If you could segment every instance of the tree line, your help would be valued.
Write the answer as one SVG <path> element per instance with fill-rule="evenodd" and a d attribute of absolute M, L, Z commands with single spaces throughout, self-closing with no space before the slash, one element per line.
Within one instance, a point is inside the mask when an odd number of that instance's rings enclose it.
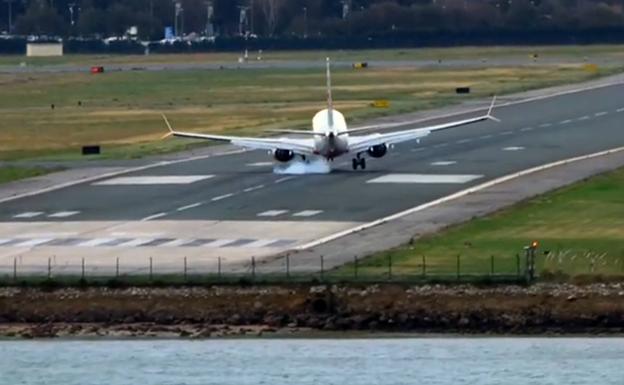
<path fill-rule="evenodd" d="M 0 31 L 9 32 L 9 23 L 13 34 L 97 37 L 122 36 L 132 25 L 137 27 L 138 37 L 151 40 L 162 39 L 165 26 L 177 27 L 176 34 L 180 36 L 192 33 L 228 37 L 246 35 L 275 38 L 296 36 L 313 38 L 405 35 L 436 32 L 469 33 L 500 31 L 578 31 L 599 29 L 624 30 L 624 0 L 0 0 L 4 10 L 0 11 Z"/>

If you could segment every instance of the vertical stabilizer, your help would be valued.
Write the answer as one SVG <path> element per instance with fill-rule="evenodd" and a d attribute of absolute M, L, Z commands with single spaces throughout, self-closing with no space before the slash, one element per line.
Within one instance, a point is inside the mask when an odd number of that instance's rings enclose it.
<path fill-rule="evenodd" d="M 327 107 L 328 125 L 331 129 L 334 125 L 333 118 L 333 102 L 332 98 L 331 79 L 330 59 L 328 56 L 326 59 L 326 65 L 327 71 L 326 69 L 327 91 Z"/>

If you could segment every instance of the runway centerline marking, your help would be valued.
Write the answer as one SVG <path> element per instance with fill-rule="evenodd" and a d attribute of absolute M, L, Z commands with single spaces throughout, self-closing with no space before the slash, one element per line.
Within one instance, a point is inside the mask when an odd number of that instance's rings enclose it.
<path fill-rule="evenodd" d="M 525 147 L 519 146 L 511 146 L 501 149 L 504 151 L 520 151 L 525 149 Z"/>
<path fill-rule="evenodd" d="M 208 179 L 213 178 L 215 175 L 165 175 L 163 176 L 135 176 L 119 177 L 106 180 L 99 182 L 93 183 L 93 185 L 103 186 L 116 185 L 151 185 L 184 184 L 189 184 Z"/>
<path fill-rule="evenodd" d="M 267 210 L 269 211 L 262 212 L 257 214 L 258 217 L 275 217 L 286 213 L 290 210 Z"/>
<path fill-rule="evenodd" d="M 218 201 L 225 199 L 226 199 L 235 195 L 234 193 L 230 193 L 226 194 L 211 198 L 211 201 L 215 202 Z"/>
<path fill-rule="evenodd" d="M 26 218 L 26 219 L 31 218 L 33 218 L 44 214 L 44 212 L 25 212 L 13 216 L 13 218 L 21 219 Z"/>
<path fill-rule="evenodd" d="M 156 214 L 146 217 L 140 220 L 143 221 L 148 221 L 159 218 L 166 216 L 167 214 L 166 212 L 163 212 Z"/>
<path fill-rule="evenodd" d="M 571 123 L 573 121 L 570 119 L 565 119 L 567 120 L 560 121 L 559 124 L 563 125 Z"/>
<path fill-rule="evenodd" d="M 533 127 L 525 127 L 519 130 L 522 132 L 526 132 L 530 131 L 534 129 Z"/>
<path fill-rule="evenodd" d="M 624 112 L 624 108 L 619 108 L 615 111 L 618 112 Z"/>
<path fill-rule="evenodd" d="M 458 163 L 455 161 L 438 161 L 430 163 L 431 166 L 445 166 L 452 165 Z"/>
<path fill-rule="evenodd" d="M 265 185 L 256 185 L 258 186 L 254 186 L 244 189 L 243 192 L 248 193 L 246 192 L 250 192 L 261 189 L 265 187 Z"/>
<path fill-rule="evenodd" d="M 202 202 L 197 202 L 197 203 L 186 205 L 188 206 L 183 206 L 176 209 L 177 212 L 183 211 L 201 206 L 204 203 Z"/>
<path fill-rule="evenodd" d="M 418 147 L 420 148 L 416 148 L 409 150 L 412 152 L 420 152 L 425 150 L 427 148 L 423 147 Z"/>
<path fill-rule="evenodd" d="M 575 120 L 579 120 L 577 121 L 589 120 L 590 118 L 590 116 L 586 115 L 581 117 L 580 117 Z"/>
<path fill-rule="evenodd" d="M 283 183 L 284 182 L 296 178 L 293 176 L 290 176 L 286 177 L 280 178 L 274 181 L 275 184 Z"/>
<path fill-rule="evenodd" d="M 472 139 L 460 139 L 462 140 L 457 140 L 456 142 L 457 144 L 461 144 L 468 143 L 472 141 Z"/>
<path fill-rule="evenodd" d="M 441 144 L 437 144 L 432 147 L 436 148 L 440 148 L 448 146 L 448 143 L 439 143 Z"/>
<path fill-rule="evenodd" d="M 543 123 L 539 125 L 539 127 L 544 128 L 546 128 L 552 126 L 552 124 L 550 123 Z"/>
<path fill-rule="evenodd" d="M 246 166 L 253 167 L 259 167 L 272 166 L 273 164 L 273 162 L 256 162 L 254 163 L 250 163 L 246 164 Z"/>
<path fill-rule="evenodd" d="M 503 136 L 504 135 L 512 135 L 513 133 L 513 131 L 503 131 L 505 132 L 501 132 L 499 135 Z M 481 138 L 483 138 L 482 136 Z"/>
<path fill-rule="evenodd" d="M 484 135 L 479 137 L 479 139 L 488 139 L 492 138 L 492 135 L 490 134 L 486 135 Z M 509 131 L 509 134 L 511 134 L 511 131 Z"/>
<path fill-rule="evenodd" d="M 608 114 L 608 112 L 604 111 L 600 111 L 602 112 L 598 112 L 593 115 L 597 117 L 603 116 Z"/>
<path fill-rule="evenodd" d="M 483 175 L 461 174 L 388 174 L 383 176 L 369 180 L 365 183 L 380 183 L 413 184 L 463 184 L 483 177 Z"/>
<path fill-rule="evenodd" d="M 322 213 L 324 211 L 322 210 L 304 210 L 293 214 L 292 216 L 295 217 L 311 217 Z"/>
<path fill-rule="evenodd" d="M 65 218 L 76 215 L 80 213 L 80 211 L 60 211 L 62 212 L 58 212 L 48 215 L 49 218 Z"/>

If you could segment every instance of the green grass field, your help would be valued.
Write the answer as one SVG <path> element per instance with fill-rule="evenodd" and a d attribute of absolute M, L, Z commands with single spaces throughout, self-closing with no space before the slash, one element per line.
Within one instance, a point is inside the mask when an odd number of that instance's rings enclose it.
<path fill-rule="evenodd" d="M 38 167 L 4 167 L 0 166 L 0 184 L 33 177 L 38 176 L 44 175 L 54 171 L 58 171 L 60 169 L 49 169 Z"/>
<path fill-rule="evenodd" d="M 181 140 L 159 140 L 166 130 L 160 116 L 161 111 L 166 112 L 177 129 L 201 132 L 260 135 L 268 128 L 308 128 L 313 114 L 325 106 L 324 71 L 305 69 L 289 70 L 259 69 L 156 72 L 115 72 L 93 75 L 86 73 L 37 74 L 2 74 L 0 78 L 0 160 L 31 159 L 74 159 L 80 157 L 79 150 L 81 145 L 100 144 L 105 148 L 103 157 L 128 158 L 173 151 L 206 144 Z M 413 70 L 405 68 L 353 70 L 347 69 L 336 70 L 334 76 L 336 106 L 346 114 L 350 124 L 367 118 L 432 108 L 460 102 L 464 99 L 516 92 L 559 84 L 577 82 L 619 71 L 619 67 L 600 68 L 597 72 L 588 71 L 581 65 L 560 65 L 551 64 L 503 68 Z M 377 99 L 387 99 L 392 103 L 389 109 L 372 108 L 370 103 Z M 471 86 L 473 91 L 469 96 L 455 94 L 456 86 Z"/>
<path fill-rule="evenodd" d="M 424 256 L 428 274 L 455 275 L 457 270 L 457 259 L 460 255 L 460 270 L 462 274 L 490 274 L 492 258 L 495 274 L 515 274 L 517 267 L 516 255 L 520 255 L 521 269 L 525 268 L 523 247 L 535 240 L 539 242 L 536 261 L 537 271 L 543 275 L 560 274 L 571 276 L 590 274 L 613 275 L 624 276 L 624 169 L 620 169 L 521 203 L 495 214 L 466 223 L 415 241 L 411 244 L 373 256 L 360 262 L 359 269 L 362 275 L 386 275 L 389 258 L 392 258 L 394 274 L 421 274 Z M 342 274 L 351 274 L 353 265 L 342 268 Z"/>

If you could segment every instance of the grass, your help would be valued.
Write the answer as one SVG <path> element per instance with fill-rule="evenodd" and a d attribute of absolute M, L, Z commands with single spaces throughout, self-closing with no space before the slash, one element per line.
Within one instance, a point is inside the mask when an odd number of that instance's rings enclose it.
<path fill-rule="evenodd" d="M 99 144 L 104 147 L 104 158 L 131 158 L 174 151 L 205 144 L 181 140 L 158 140 L 166 130 L 159 113 L 165 110 L 176 128 L 182 130 L 243 135 L 261 135 L 266 128 L 307 128 L 314 113 L 325 106 L 324 71 L 305 69 L 281 70 L 269 69 L 247 70 L 178 71 L 170 72 L 114 72 L 97 75 L 84 73 L 38 74 L 0 74 L 0 112 L 4 118 L 0 122 L 0 160 L 31 159 L 78 159 L 81 145 Z M 618 71 L 620 68 L 602 68 L 595 72 L 588 72 L 580 65 L 554 65 L 550 64 L 507 68 L 447 69 L 424 69 L 416 71 L 406 68 L 354 70 L 344 69 L 336 70 L 334 76 L 336 106 L 348 116 L 350 123 L 372 117 L 426 109 L 459 102 L 466 98 L 509 93 L 559 84 L 575 82 Z M 392 105 L 387 109 L 375 109 L 370 103 L 377 99 L 389 99 Z M 454 94 L 456 86 L 470 86 L 474 92 L 468 96 Z"/>
<path fill-rule="evenodd" d="M 540 245 L 537 250 L 536 270 L 544 276 L 581 276 L 585 275 L 624 276 L 624 168 L 614 172 L 602 175 L 521 203 L 500 212 L 459 225 L 437 234 L 420 239 L 410 244 L 369 257 L 359 263 L 359 272 L 369 275 L 384 275 L 387 271 L 388 259 L 392 258 L 394 274 L 422 274 L 422 261 L 425 256 L 428 274 L 456 275 L 458 255 L 460 259 L 460 270 L 462 274 L 490 274 L 492 259 L 495 273 L 515 274 L 519 255 L 520 267 L 524 268 L 524 246 L 536 239 Z M 352 274 L 353 264 L 340 269 L 337 273 Z"/>
<path fill-rule="evenodd" d="M 0 184 L 6 183 L 18 180 L 44 175 L 50 173 L 54 171 L 58 171 L 58 169 L 51 169 L 39 167 L 20 167 L 6 166 L 4 167 L 0 166 Z"/>

